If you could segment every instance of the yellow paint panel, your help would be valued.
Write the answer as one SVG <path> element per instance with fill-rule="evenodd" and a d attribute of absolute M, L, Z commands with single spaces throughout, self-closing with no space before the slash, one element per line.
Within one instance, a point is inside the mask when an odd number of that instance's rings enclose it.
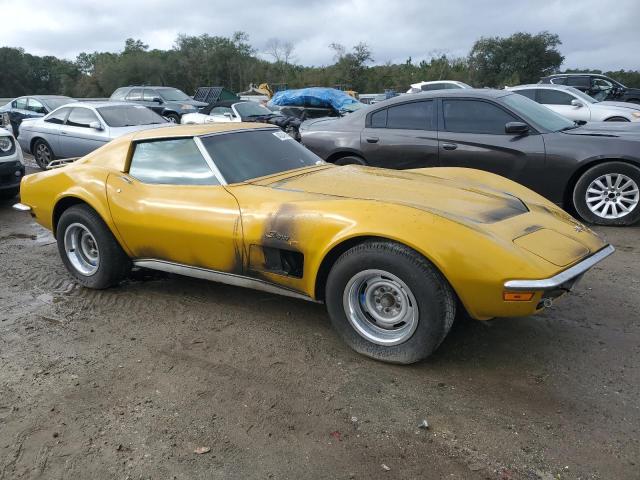
<path fill-rule="evenodd" d="M 589 249 L 582 244 L 566 236 L 549 229 L 541 229 L 531 233 L 520 237 L 514 240 L 515 244 L 540 257 L 558 266 L 563 267 L 574 263 L 589 254 Z"/>

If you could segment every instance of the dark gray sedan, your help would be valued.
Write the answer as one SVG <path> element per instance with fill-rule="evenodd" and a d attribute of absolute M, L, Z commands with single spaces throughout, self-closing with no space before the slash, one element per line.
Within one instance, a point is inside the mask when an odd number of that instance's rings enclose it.
<path fill-rule="evenodd" d="M 630 124 L 595 123 L 580 125 L 523 96 L 508 91 L 466 89 L 462 90 L 445 90 L 397 97 L 362 109 L 342 118 L 308 120 L 300 129 L 303 144 L 327 161 L 339 164 L 358 164 L 397 169 L 406 169 L 436 166 L 466 167 L 486 170 L 519 182 L 567 209 L 573 210 L 588 222 L 606 225 L 630 225 L 640 220 L 640 128 Z"/>

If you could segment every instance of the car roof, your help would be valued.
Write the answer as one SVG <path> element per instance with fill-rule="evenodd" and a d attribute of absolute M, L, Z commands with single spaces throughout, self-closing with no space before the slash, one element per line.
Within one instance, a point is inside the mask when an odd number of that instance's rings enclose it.
<path fill-rule="evenodd" d="M 471 98 L 490 99 L 499 98 L 511 94 L 509 90 L 487 89 L 448 89 L 428 91 L 401 95 L 379 102 L 375 103 L 372 107 L 378 108 L 387 105 L 391 105 L 408 101 L 428 98 L 451 97 Z"/>
<path fill-rule="evenodd" d="M 565 85 L 555 84 L 525 84 L 521 85 L 518 85 L 506 88 L 510 90 L 529 88 L 538 88 L 549 89 L 564 90 L 575 91 L 574 87 L 569 86 Z"/>
<path fill-rule="evenodd" d="M 138 107 L 140 106 L 132 102 L 112 101 L 85 101 L 83 102 L 77 101 L 63 105 L 63 107 L 88 107 L 92 108 L 120 106 L 134 106 Z M 141 108 L 146 108 L 145 106 Z"/>

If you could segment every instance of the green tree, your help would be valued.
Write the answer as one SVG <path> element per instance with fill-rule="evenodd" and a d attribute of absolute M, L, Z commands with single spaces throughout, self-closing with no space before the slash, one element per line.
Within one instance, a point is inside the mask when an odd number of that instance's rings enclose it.
<path fill-rule="evenodd" d="M 540 77 L 557 72 L 564 59 L 557 48 L 561 43 L 558 35 L 547 32 L 542 32 L 536 35 L 520 32 L 505 38 L 498 37 L 482 38 L 473 45 L 468 59 L 471 70 L 471 75 L 476 84 L 491 87 L 500 87 L 506 84 L 529 83 L 537 82 Z"/>

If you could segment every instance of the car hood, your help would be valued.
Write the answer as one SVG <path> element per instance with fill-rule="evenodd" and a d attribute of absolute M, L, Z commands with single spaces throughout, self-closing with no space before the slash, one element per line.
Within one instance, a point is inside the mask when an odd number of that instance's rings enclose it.
<path fill-rule="evenodd" d="M 482 223 L 493 223 L 525 213 L 530 211 L 520 199 L 508 193 L 466 182 L 443 178 L 416 171 L 400 171 L 351 165 L 342 167 L 328 166 L 297 171 L 286 177 L 280 176 L 276 179 L 266 179 L 256 182 L 272 188 L 348 198 L 386 202 L 403 205 L 428 211 L 438 215 L 467 222 Z"/>
<path fill-rule="evenodd" d="M 589 136 L 608 137 L 617 138 L 636 139 L 640 140 L 640 125 L 635 122 L 589 122 L 582 126 L 561 132 L 559 132 L 568 135 Z"/>
<path fill-rule="evenodd" d="M 608 107 L 613 107 L 622 108 L 634 111 L 640 111 L 640 105 L 628 102 L 610 101 L 602 101 L 593 105 L 597 106 Z"/>

